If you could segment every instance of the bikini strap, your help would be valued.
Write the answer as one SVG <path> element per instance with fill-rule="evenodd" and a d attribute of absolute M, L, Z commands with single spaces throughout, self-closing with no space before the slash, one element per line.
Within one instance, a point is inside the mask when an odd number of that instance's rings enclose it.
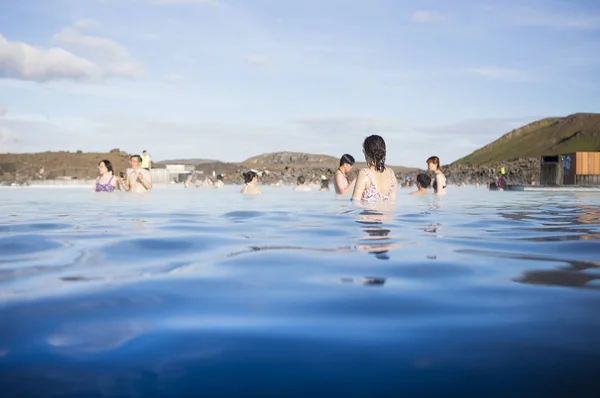
<path fill-rule="evenodd" d="M 397 182 L 395 178 L 395 176 L 393 170 L 390 169 L 390 187 L 389 191 L 388 196 L 393 192 L 394 187 L 395 187 Z"/>
<path fill-rule="evenodd" d="M 364 172 L 367 177 L 372 185 L 375 186 L 377 185 L 374 182 L 374 181 L 368 171 L 368 169 L 364 168 L 366 169 L 363 169 Z"/>

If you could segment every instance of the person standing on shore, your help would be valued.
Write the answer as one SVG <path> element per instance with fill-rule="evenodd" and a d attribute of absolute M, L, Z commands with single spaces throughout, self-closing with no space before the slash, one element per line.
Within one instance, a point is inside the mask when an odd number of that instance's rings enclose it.
<path fill-rule="evenodd" d="M 120 182 L 121 184 L 127 192 L 133 192 L 140 193 L 147 192 L 152 189 L 152 178 L 150 172 L 142 167 L 142 157 L 139 155 L 134 155 L 130 157 L 130 165 L 133 170 L 127 175 L 127 181 L 120 177 Z"/>
<path fill-rule="evenodd" d="M 143 150 L 143 152 L 141 158 L 142 159 L 141 163 L 141 167 L 149 171 L 150 169 L 152 164 L 150 156 L 146 150 Z"/>
<path fill-rule="evenodd" d="M 336 171 L 335 178 L 334 182 L 336 194 L 343 195 L 350 193 L 354 189 L 353 185 L 348 181 L 347 174 L 352 170 L 355 160 L 352 156 L 348 154 L 344 154 L 341 158 L 339 167 Z"/>
<path fill-rule="evenodd" d="M 435 174 L 433 181 L 433 188 L 435 193 L 439 195 L 444 195 L 447 193 L 446 188 L 446 178 L 441 170 L 440 165 L 440 160 L 437 156 L 433 156 L 428 158 L 426 162 L 428 166 L 428 170 L 434 172 Z"/>

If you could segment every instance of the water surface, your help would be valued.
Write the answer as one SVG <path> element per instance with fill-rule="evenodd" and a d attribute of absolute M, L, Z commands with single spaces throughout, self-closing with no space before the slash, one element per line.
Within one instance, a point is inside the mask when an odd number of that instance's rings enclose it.
<path fill-rule="evenodd" d="M 378 211 L 358 208 L 328 192 L 294 192 L 289 188 L 264 188 L 260 197 L 242 197 L 233 186 L 218 190 L 172 187 L 157 187 L 151 194 L 95 194 L 83 188 L 0 188 L 0 389 L 6 397 L 199 396 L 435 396 L 487 396 L 600 395 L 597 377 L 600 367 L 600 195 L 592 193 L 489 192 L 472 188 L 452 188 L 448 197 L 413 197 L 399 189 L 397 208 Z"/>

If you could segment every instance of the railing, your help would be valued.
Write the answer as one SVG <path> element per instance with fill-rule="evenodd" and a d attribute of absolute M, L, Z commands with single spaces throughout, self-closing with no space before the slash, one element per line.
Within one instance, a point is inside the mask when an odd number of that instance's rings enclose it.
<path fill-rule="evenodd" d="M 578 185 L 600 185 L 600 175 L 576 175 L 575 178 L 575 183 Z"/>

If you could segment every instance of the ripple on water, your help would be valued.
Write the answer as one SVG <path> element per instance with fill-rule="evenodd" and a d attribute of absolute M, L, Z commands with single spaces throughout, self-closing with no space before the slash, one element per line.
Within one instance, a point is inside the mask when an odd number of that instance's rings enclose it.
<path fill-rule="evenodd" d="M 222 215 L 222 217 L 230 219 L 236 221 L 240 221 L 252 219 L 264 216 L 267 213 L 256 211 L 232 211 L 234 212 L 229 212 Z"/>
<path fill-rule="evenodd" d="M 39 253 L 57 249 L 63 246 L 63 245 L 42 235 L 34 234 L 29 234 L 25 235 L 17 235 L 0 238 L 0 253 L 3 257 L 14 256 L 32 255 L 33 256 Z"/>
<path fill-rule="evenodd" d="M 0 234 L 7 233 L 22 233 L 38 231 L 48 232 L 51 231 L 69 229 L 73 228 L 73 226 L 69 224 L 61 223 L 29 223 L 25 224 L 0 224 Z"/>
<path fill-rule="evenodd" d="M 186 238 L 155 238 L 129 239 L 105 246 L 102 249 L 107 259 L 111 260 L 120 261 L 130 259 L 135 259 L 139 260 L 159 258 L 163 256 L 178 255 L 198 251 L 206 251 L 210 244 L 202 240 Z"/>

